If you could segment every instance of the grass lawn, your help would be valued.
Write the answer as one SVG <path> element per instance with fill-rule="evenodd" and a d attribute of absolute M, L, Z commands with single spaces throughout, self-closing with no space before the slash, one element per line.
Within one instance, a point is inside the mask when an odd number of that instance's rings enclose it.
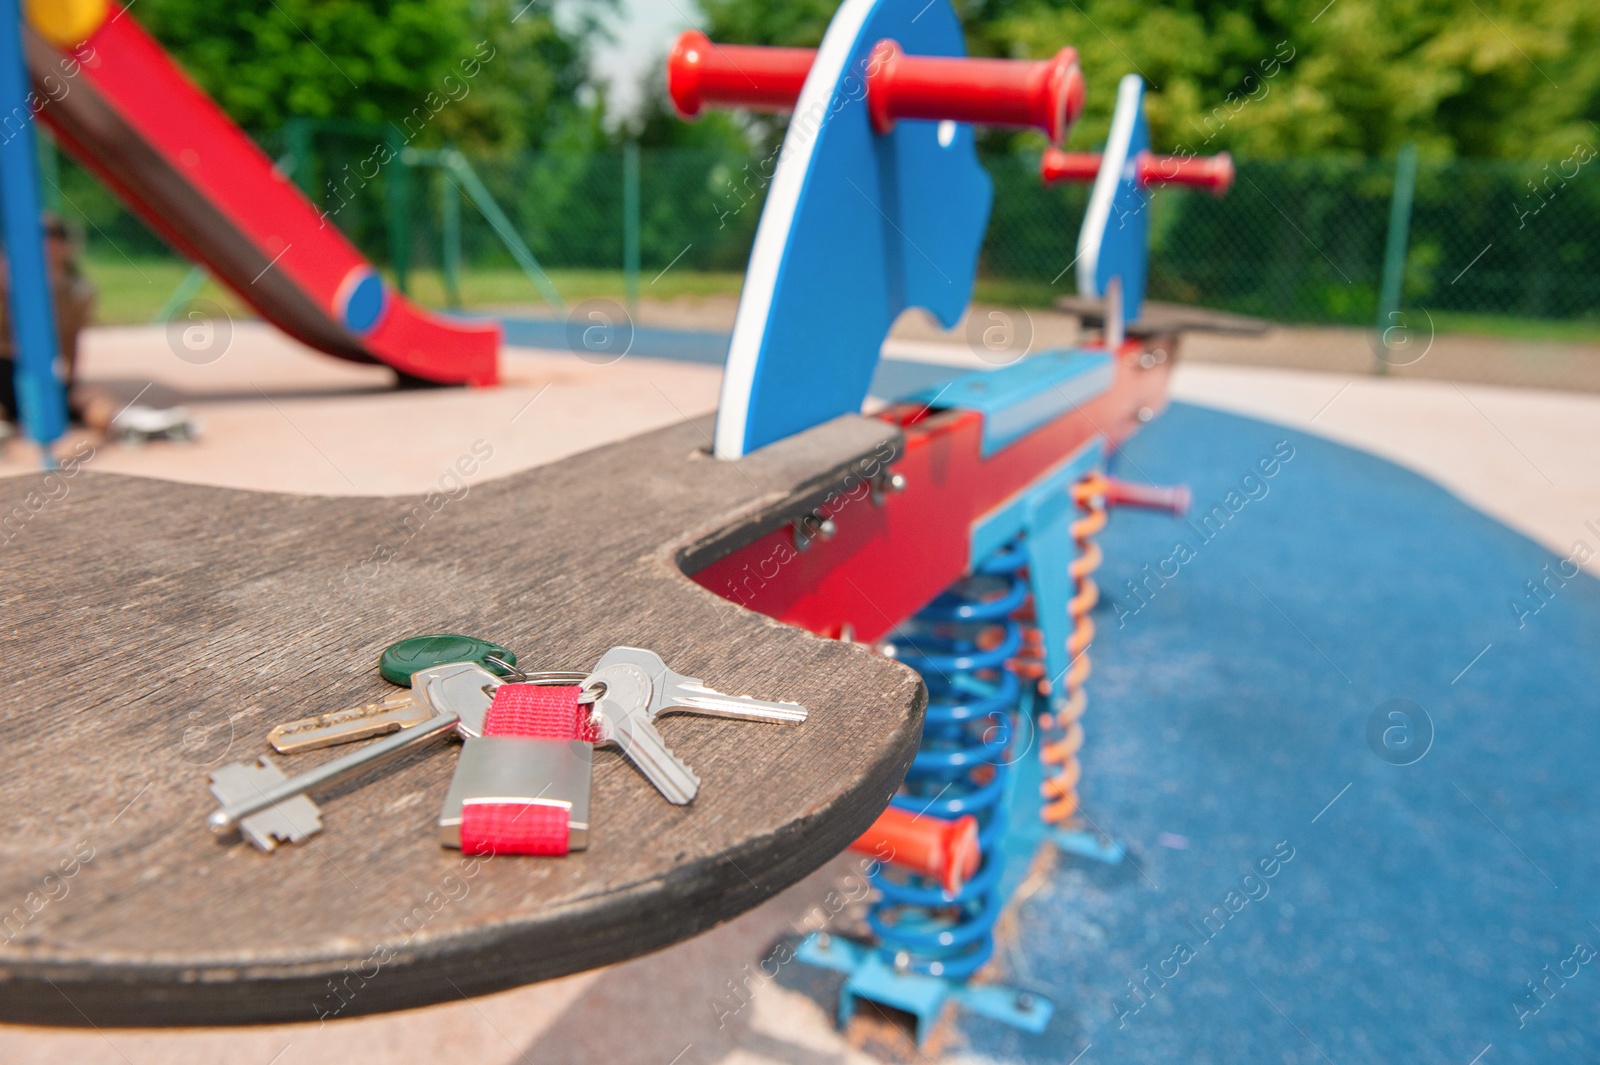
<path fill-rule="evenodd" d="M 1433 311 L 1432 315 L 1436 330 L 1440 333 L 1471 334 L 1521 340 L 1537 340 L 1579 343 L 1600 343 L 1600 320 L 1590 319 L 1560 320 L 1532 319 L 1502 316 Z"/>
<path fill-rule="evenodd" d="M 515 269 L 464 270 L 461 280 L 461 300 L 466 307 L 541 303 L 539 291 L 525 274 Z M 645 271 L 639 282 L 640 298 L 647 300 L 671 300 L 681 296 L 736 295 L 740 290 L 742 273 L 674 271 L 669 270 L 658 275 Z M 621 270 L 550 269 L 547 273 L 556 290 L 568 305 L 594 298 L 609 298 L 621 302 L 625 296 L 625 279 Z M 444 307 L 447 303 L 442 273 L 432 269 L 412 271 L 409 279 L 410 297 L 427 306 Z"/>
<path fill-rule="evenodd" d="M 86 257 L 82 263 L 84 271 L 99 289 L 97 321 L 102 324 L 130 324 L 151 322 L 190 270 L 188 264 L 177 259 L 156 259 L 94 258 Z M 250 314 L 243 303 L 231 293 L 208 279 L 199 296 L 220 302 L 231 314 Z"/>
<path fill-rule="evenodd" d="M 137 260 L 96 257 L 84 259 L 84 271 L 100 289 L 98 321 L 103 324 L 132 324 L 152 322 L 189 272 L 188 264 L 175 259 Z M 538 290 L 520 270 L 512 269 L 465 270 L 461 279 L 461 301 L 466 308 L 523 304 L 533 306 L 542 303 Z M 640 293 L 644 299 L 669 300 L 686 295 L 737 294 L 742 280 L 741 274 L 668 271 L 652 282 L 652 274 L 641 278 Z M 603 296 L 621 301 L 625 292 L 622 272 L 597 270 L 550 270 L 549 278 L 568 305 Z M 442 275 L 436 270 L 420 270 L 410 273 L 410 296 L 424 305 L 441 309 L 447 305 Z M 232 315 L 253 316 L 254 312 L 233 293 L 208 278 L 197 296 L 218 302 Z"/>
<path fill-rule="evenodd" d="M 97 256 L 85 258 L 84 269 L 100 290 L 99 321 L 104 324 L 151 323 L 190 270 L 187 264 L 176 259 L 142 259 Z M 1436 330 L 1441 333 L 1473 334 L 1511 339 L 1600 343 L 1600 320 L 1557 321 L 1432 311 Z M 460 294 L 465 308 L 524 305 L 538 314 L 542 303 L 537 289 L 519 269 L 464 270 Z M 640 296 L 647 300 L 672 300 L 681 296 L 737 295 L 743 276 L 732 272 L 699 272 L 670 269 L 655 276 L 646 270 L 640 281 Z M 621 270 L 552 269 L 547 274 L 568 305 L 594 298 L 624 299 L 624 278 Z M 1046 308 L 1069 288 L 1042 282 L 979 279 L 974 296 L 979 303 Z M 432 269 L 411 272 L 410 295 L 425 306 L 444 308 L 446 301 L 442 274 Z M 243 301 L 208 278 L 198 296 L 218 302 L 232 315 L 253 316 Z"/>
<path fill-rule="evenodd" d="M 188 272 L 188 264 L 172 259 L 130 261 L 122 258 L 95 257 L 84 260 L 85 271 L 100 288 L 100 323 L 131 324 L 152 322 Z M 466 308 L 542 303 L 537 289 L 519 269 L 484 269 L 465 271 L 461 280 L 461 301 Z M 640 296 L 647 300 L 671 300 L 681 296 L 738 295 L 743 275 L 731 272 L 667 271 L 655 276 L 646 271 L 640 281 Z M 624 299 L 625 287 L 621 270 L 551 270 L 547 274 L 568 305 L 592 298 Z M 989 304 L 1046 308 L 1068 289 L 1040 282 L 979 279 L 975 291 L 976 301 Z M 412 271 L 409 279 L 410 295 L 424 305 L 443 309 L 447 303 L 442 274 L 435 269 Z M 208 278 L 198 296 L 216 301 L 233 314 L 252 315 L 242 300 Z"/>

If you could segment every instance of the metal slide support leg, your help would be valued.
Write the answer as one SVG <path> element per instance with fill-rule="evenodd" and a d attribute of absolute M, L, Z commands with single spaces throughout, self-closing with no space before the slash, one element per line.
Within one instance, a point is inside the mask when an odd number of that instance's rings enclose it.
<path fill-rule="evenodd" d="M 46 448 L 63 434 L 67 420 L 65 395 L 57 370 L 57 346 L 40 211 L 36 137 L 27 78 L 23 61 L 18 0 L 0 0 L 0 112 L 17 122 L 17 132 L 0 140 L 0 213 L 4 220 L 5 247 L 10 267 L 9 303 L 16 354 L 15 378 L 20 420 L 29 438 Z M 45 466 L 53 464 L 46 451 Z"/>
<path fill-rule="evenodd" d="M 639 296 L 641 216 L 640 191 L 640 155 L 638 143 L 630 140 L 623 147 L 623 202 L 624 248 L 623 258 L 625 298 L 628 314 L 637 317 Z"/>
<path fill-rule="evenodd" d="M 462 193 L 449 169 L 443 169 L 440 173 L 442 236 L 441 265 L 447 304 L 452 310 L 459 310 L 462 305 L 460 286 L 462 251 L 462 239 L 460 206 Z"/>

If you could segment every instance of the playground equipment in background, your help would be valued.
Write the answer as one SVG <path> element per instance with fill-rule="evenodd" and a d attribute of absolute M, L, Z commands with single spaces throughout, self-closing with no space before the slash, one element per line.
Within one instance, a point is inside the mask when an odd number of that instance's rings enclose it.
<path fill-rule="evenodd" d="M 392 184 L 388 195 L 389 239 L 396 286 L 402 295 L 408 292 L 410 256 L 409 170 L 419 169 L 438 170 L 442 230 L 440 266 L 448 307 L 461 309 L 460 286 L 462 251 L 461 199 L 464 194 L 475 205 L 544 301 L 559 313 L 565 303 L 533 254 L 465 156 L 456 149 L 416 149 L 402 147 L 403 139 L 391 132 L 393 157 L 387 178 Z M 306 165 L 314 132 L 320 128 L 373 130 L 378 127 L 298 119 L 285 124 L 292 149 L 274 164 L 284 173 L 293 177 Z M 189 271 L 157 313 L 156 321 L 168 322 L 199 292 L 209 274 L 197 265 Z"/>
<path fill-rule="evenodd" d="M 201 264 L 280 329 L 324 353 L 349 360 L 386 363 L 407 377 L 439 383 L 494 384 L 498 378 L 499 329 L 492 322 L 453 320 L 421 309 L 390 289 L 359 253 L 294 187 L 285 174 L 191 81 L 125 10 L 109 2 L 101 4 L 40 3 L 29 7 L 34 26 L 24 31 L 24 51 L 30 72 L 40 86 L 71 70 L 72 91 L 52 96 L 38 113 L 62 146 L 180 252 Z M 52 18 L 57 8 L 88 11 L 74 23 Z"/>
<path fill-rule="evenodd" d="M 414 168 L 435 167 L 441 174 L 441 215 L 443 223 L 441 265 L 451 307 L 460 307 L 461 234 L 460 199 L 464 193 L 484 216 L 511 255 L 545 301 L 558 312 L 565 308 L 562 299 L 532 253 L 465 157 L 458 150 L 447 148 L 434 150 L 406 149 L 400 160 L 405 166 Z"/>
<path fill-rule="evenodd" d="M 681 114 L 690 118 L 707 105 L 791 106 L 795 115 L 759 221 L 725 367 L 714 446 L 717 456 L 730 459 L 862 406 L 884 336 L 903 309 L 918 305 L 952 328 L 970 301 L 978 253 L 992 198 L 992 183 L 977 159 L 970 121 L 1033 126 L 1062 139 L 1081 111 L 1084 85 L 1070 48 L 1045 63 L 967 59 L 959 22 L 945 4 L 936 2 L 921 19 L 893 4 L 856 2 L 840 7 L 819 50 L 723 48 L 692 32 L 678 40 L 667 65 L 668 91 Z"/>
<path fill-rule="evenodd" d="M 826 635 L 869 642 L 921 672 L 929 691 L 923 744 L 889 810 L 855 847 L 886 861 L 872 877 L 882 897 L 868 919 L 877 941 L 866 946 L 814 933 L 797 956 L 846 973 L 838 1010 L 844 1024 L 863 998 L 910 1012 L 924 1035 L 947 1001 L 1031 1031 L 1042 1031 L 1054 1007 L 1037 995 L 968 982 L 994 955 L 994 925 L 1043 841 L 1074 854 L 1119 861 L 1120 846 L 1078 829 L 1076 791 L 1098 552 L 1092 543 L 1110 500 L 1176 507 L 1180 492 L 1115 488 L 1103 474 L 1106 452 L 1160 408 L 1167 361 L 1111 329 L 1099 347 L 1042 353 L 997 370 L 960 376 L 881 413 L 906 435 L 895 475 L 870 486 L 871 508 L 841 497 L 693 574 L 702 585 L 762 612 Z M 889 326 L 906 306 L 922 306 L 950 328 L 967 306 L 992 195 L 966 122 L 1036 126 L 1059 145 L 1082 107 L 1082 83 L 1071 48 L 1042 63 L 963 59 L 960 26 L 951 7 L 893 0 L 847 0 L 816 51 L 715 45 L 693 30 L 681 36 L 667 63 L 668 93 L 685 119 L 712 105 L 793 111 L 759 229 L 732 336 L 715 439 L 717 455 L 730 458 L 860 406 Z M 1140 208 L 1138 97 L 1132 118 L 1097 164 L 1097 199 L 1083 226 L 1099 288 L 1142 295 L 1145 229 L 1113 224 L 1110 199 L 1125 213 Z M 1145 400 L 1125 423 L 1106 416 L 1106 409 L 1132 391 Z"/>
<path fill-rule="evenodd" d="M 387 137 L 394 163 L 385 175 L 390 184 L 387 200 L 390 256 L 397 288 L 403 296 L 409 291 L 410 253 L 409 170 L 434 169 L 440 173 L 441 243 L 440 266 L 447 301 L 452 310 L 461 308 L 460 284 L 462 253 L 461 197 L 465 195 L 478 208 L 511 256 L 547 304 L 558 312 L 564 309 L 564 302 L 534 255 L 465 156 L 456 149 L 408 149 L 397 132 L 363 124 L 294 118 L 284 125 L 290 150 L 274 164 L 284 174 L 295 178 L 307 167 L 315 134 L 323 130 L 362 132 L 381 140 Z M 157 313 L 156 321 L 169 321 L 199 292 L 209 274 L 197 265 L 189 271 Z"/>
<path fill-rule="evenodd" d="M 936 819 L 932 829 L 921 823 L 921 815 L 891 804 L 867 831 L 852 844 L 850 849 L 887 861 L 935 881 L 948 896 L 955 897 L 977 871 L 982 857 L 978 819 L 970 813 L 955 819 Z"/>
<path fill-rule="evenodd" d="M 1041 177 L 1044 182 L 1094 181 L 1077 247 L 1076 274 L 1079 296 L 1107 301 L 1107 342 L 1116 343 L 1125 323 L 1138 320 L 1143 307 L 1148 276 L 1150 188 L 1155 185 L 1170 184 L 1207 188 L 1220 197 L 1230 187 L 1235 173 L 1231 158 L 1226 152 L 1214 157 L 1154 156 L 1150 151 L 1149 133 L 1143 107 L 1144 85 L 1142 77 L 1130 73 L 1120 81 L 1107 142 L 1101 153 L 1045 152 L 1041 162 Z"/>
<path fill-rule="evenodd" d="M 1040 172 L 1043 183 L 1090 182 L 1094 183 L 1074 256 L 1079 301 L 1059 301 L 1062 308 L 1103 326 L 1106 343 L 1115 347 L 1131 324 L 1141 335 L 1168 334 L 1168 346 L 1176 341 L 1175 334 L 1185 328 L 1207 328 L 1233 332 L 1259 332 L 1265 324 L 1237 316 L 1181 311 L 1162 322 L 1143 323 L 1149 262 L 1150 190 L 1159 185 L 1181 185 L 1206 189 L 1220 197 L 1230 189 L 1235 173 L 1231 156 L 1226 152 L 1213 156 L 1163 156 L 1150 153 L 1148 127 L 1143 108 L 1144 88 L 1142 77 L 1129 73 L 1120 81 L 1107 142 L 1100 153 L 1068 152 L 1051 147 L 1042 155 Z"/>

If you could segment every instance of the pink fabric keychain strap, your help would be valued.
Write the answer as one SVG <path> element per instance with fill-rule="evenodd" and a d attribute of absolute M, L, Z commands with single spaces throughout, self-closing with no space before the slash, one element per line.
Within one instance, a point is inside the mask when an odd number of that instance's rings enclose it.
<path fill-rule="evenodd" d="M 506 802 L 502 803 L 469 803 L 463 807 L 460 831 L 462 853 L 478 855 L 512 854 L 557 856 L 569 853 L 568 811 L 561 806 L 541 803 Z M 578 704 L 582 686 L 555 686 L 524 684 L 503 684 L 497 689 L 485 719 L 484 736 L 594 742 L 599 736 L 590 722 L 589 707 Z"/>
<path fill-rule="evenodd" d="M 598 732 L 591 723 L 590 706 L 578 704 L 582 686 L 557 686 L 526 684 L 502 684 L 496 691 L 485 718 L 483 735 L 560 740 L 581 739 L 592 743 L 598 740 Z"/>
<path fill-rule="evenodd" d="M 461 852 L 470 855 L 508 855 L 563 856 L 569 853 L 569 827 L 567 811 L 560 806 L 519 803 L 470 803 L 463 806 L 460 830 Z"/>

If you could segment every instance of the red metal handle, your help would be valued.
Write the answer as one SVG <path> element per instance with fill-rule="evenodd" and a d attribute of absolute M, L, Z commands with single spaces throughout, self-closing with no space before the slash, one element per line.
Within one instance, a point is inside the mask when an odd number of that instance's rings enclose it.
<path fill-rule="evenodd" d="M 1045 132 L 1053 143 L 1060 144 L 1082 111 L 1085 88 L 1075 49 L 1064 48 L 1048 61 L 1028 61 L 906 55 L 897 43 L 886 39 L 875 46 L 867 74 L 868 104 L 874 127 L 880 133 L 887 133 L 898 119 L 952 120 L 991 125 L 1037 128 Z"/>
<path fill-rule="evenodd" d="M 1192 493 L 1187 485 L 1163 486 L 1129 482 L 1114 478 L 1107 478 L 1103 500 L 1108 507 L 1132 506 L 1169 511 L 1176 517 L 1182 517 L 1192 504 Z"/>
<path fill-rule="evenodd" d="M 1143 151 L 1136 159 L 1136 174 L 1139 184 L 1144 187 L 1173 184 L 1210 189 L 1216 195 L 1221 196 L 1228 190 L 1235 176 L 1235 168 L 1230 155 L 1225 152 L 1211 157 L 1190 157 L 1159 155 Z M 1048 148 L 1041 161 L 1041 178 L 1045 184 L 1064 182 L 1092 182 L 1098 173 L 1102 156 L 1098 153 L 1067 152 Z"/>
<path fill-rule="evenodd" d="M 1219 197 L 1226 193 L 1236 174 L 1230 153 L 1225 152 L 1209 157 L 1162 156 L 1144 152 L 1137 158 L 1137 172 L 1140 183 L 1146 186 L 1175 184 L 1208 189 Z"/>
<path fill-rule="evenodd" d="M 1045 185 L 1066 182 L 1092 183 L 1098 175 L 1102 157 L 1100 153 L 1084 152 L 1069 152 L 1052 148 L 1045 151 L 1041 164 L 1041 179 Z"/>
<path fill-rule="evenodd" d="M 951 120 L 981 124 L 1039 128 L 1059 144 L 1082 111 L 1085 88 L 1075 49 L 1065 48 L 1049 61 L 1031 61 L 907 55 L 894 41 L 882 40 L 874 47 L 866 74 L 867 102 L 874 129 L 886 134 L 898 119 Z M 681 118 L 696 118 L 706 106 L 775 110 L 792 110 L 815 55 L 813 50 L 754 46 L 715 45 L 700 32 L 691 30 L 681 34 L 667 62 L 668 92 Z"/>
<path fill-rule="evenodd" d="M 705 107 L 736 107 L 764 111 L 791 111 L 816 55 L 812 49 L 713 44 L 701 31 L 689 30 L 681 34 L 667 60 L 667 88 L 676 110 L 685 119 L 697 118 Z"/>
<path fill-rule="evenodd" d="M 875 856 L 880 860 L 938 881 L 946 892 L 953 895 L 976 873 L 981 860 L 977 819 L 970 814 L 952 821 L 930 815 L 917 815 L 890 805 L 864 834 L 851 844 L 850 850 Z"/>

